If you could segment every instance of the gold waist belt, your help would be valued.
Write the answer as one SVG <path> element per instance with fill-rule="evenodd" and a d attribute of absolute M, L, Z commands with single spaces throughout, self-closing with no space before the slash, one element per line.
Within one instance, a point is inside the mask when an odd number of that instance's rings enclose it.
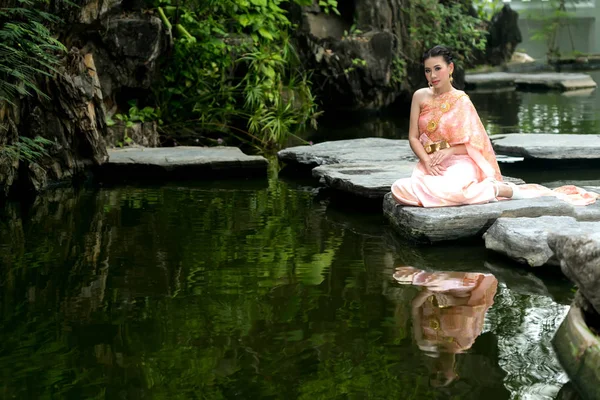
<path fill-rule="evenodd" d="M 435 142 L 424 146 L 424 148 L 427 154 L 431 154 L 442 149 L 449 148 L 450 148 L 450 145 L 444 140 L 440 140 L 442 141 Z"/>

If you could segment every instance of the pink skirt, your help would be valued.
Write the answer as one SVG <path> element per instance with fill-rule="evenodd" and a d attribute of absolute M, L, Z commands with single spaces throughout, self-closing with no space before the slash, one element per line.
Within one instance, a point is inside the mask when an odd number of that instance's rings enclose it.
<path fill-rule="evenodd" d="M 482 173 L 480 169 L 469 155 L 454 155 L 447 158 L 442 164 L 446 169 L 441 176 L 428 175 L 421 162 L 417 164 L 411 177 L 400 179 L 393 183 L 391 190 L 396 201 L 402 204 L 416 206 L 430 207 L 453 206 L 468 204 L 479 204 L 496 201 L 494 180 L 490 178 L 481 179 Z"/>

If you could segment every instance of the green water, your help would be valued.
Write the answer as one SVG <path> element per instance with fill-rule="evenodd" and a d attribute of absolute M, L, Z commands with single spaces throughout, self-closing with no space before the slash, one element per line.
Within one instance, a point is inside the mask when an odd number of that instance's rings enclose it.
<path fill-rule="evenodd" d="M 273 174 L 265 181 L 124 187 L 77 191 L 67 188 L 42 195 L 30 206 L 10 204 L 2 211 L 0 222 L 0 268 L 2 324 L 0 330 L 0 391 L 2 398 L 245 399 L 363 399 L 507 399 L 552 398 L 568 379 L 553 356 L 550 340 L 566 312 L 572 295 L 571 285 L 557 273 L 537 275 L 493 258 L 478 246 L 415 247 L 403 242 L 387 227 L 379 213 L 350 213 L 319 199 L 313 187 L 279 179 Z M 409 265 L 428 270 L 491 272 L 499 280 L 497 293 L 474 342 L 444 367 L 415 343 L 411 305 L 420 289 L 398 284 L 392 277 L 396 266 Z M 459 376 L 446 387 L 435 387 L 433 378 L 445 367 Z"/>

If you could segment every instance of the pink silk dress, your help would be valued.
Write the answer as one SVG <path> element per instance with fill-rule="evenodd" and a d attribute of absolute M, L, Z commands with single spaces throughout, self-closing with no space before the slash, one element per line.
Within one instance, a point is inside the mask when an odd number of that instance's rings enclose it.
<path fill-rule="evenodd" d="M 454 89 L 422 103 L 418 122 L 419 140 L 425 146 L 443 140 L 452 146 L 464 144 L 468 154 L 448 156 L 441 164 L 446 170 L 439 176 L 428 175 L 421 161 L 417 164 L 411 177 L 400 179 L 392 184 L 391 191 L 394 198 L 398 203 L 405 205 L 429 207 L 452 206 L 487 203 L 496 200 L 496 181 L 503 181 L 490 139 L 469 97 L 462 91 Z M 551 190 L 536 184 L 518 185 L 524 197 L 530 198 L 544 196 L 555 196 L 575 205 L 585 205 L 594 203 L 598 195 L 570 185 Z"/>

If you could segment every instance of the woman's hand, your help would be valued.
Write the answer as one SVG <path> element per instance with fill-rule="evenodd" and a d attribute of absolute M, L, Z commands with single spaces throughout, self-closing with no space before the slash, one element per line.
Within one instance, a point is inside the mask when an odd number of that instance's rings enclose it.
<path fill-rule="evenodd" d="M 453 154 L 453 149 L 451 148 L 447 148 L 445 149 L 439 150 L 434 153 L 430 156 L 430 164 L 432 167 L 439 166 L 448 157 Z"/>
<path fill-rule="evenodd" d="M 423 160 L 422 163 L 427 173 L 427 175 L 440 176 L 441 176 L 446 169 L 446 168 L 440 165 L 437 165 L 433 166 L 431 160 Z"/>

